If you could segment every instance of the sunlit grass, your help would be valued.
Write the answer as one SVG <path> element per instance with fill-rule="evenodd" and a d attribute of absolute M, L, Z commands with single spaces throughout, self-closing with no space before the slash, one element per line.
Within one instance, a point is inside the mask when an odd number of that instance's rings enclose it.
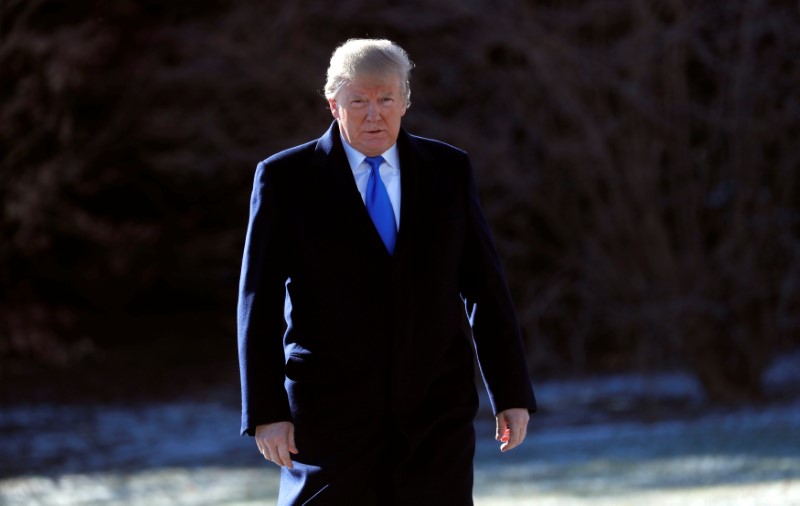
<path fill-rule="evenodd" d="M 477 465 L 475 489 L 476 506 L 567 505 L 681 505 L 706 504 L 745 505 L 800 504 L 800 456 L 782 457 L 711 455 L 690 455 L 679 457 L 649 458 L 644 447 L 638 459 L 598 457 L 579 458 L 574 461 L 548 464 L 547 454 L 498 465 Z M 277 496 L 278 474 L 274 468 L 199 468 L 168 468 L 130 473 L 114 472 L 87 474 L 70 474 L 57 477 L 27 476 L 0 481 L 0 503 L 10 505 L 241 505 L 274 503 Z M 571 452 L 569 445 L 564 445 L 564 452 Z"/>
<path fill-rule="evenodd" d="M 617 494 L 600 492 L 589 495 L 578 495 L 565 491 L 546 490 L 520 496 L 512 494 L 504 496 L 477 494 L 475 502 L 476 506 L 624 506 L 752 506 L 796 505 L 800 503 L 800 484 L 797 481 L 728 486 L 715 486 L 688 488 L 678 488 L 632 491 Z"/>
<path fill-rule="evenodd" d="M 178 468 L 169 468 L 131 473 L 103 473 L 66 475 L 54 478 L 42 477 L 24 477 L 0 481 L 0 504 L 27 506 L 32 505 L 199 505 L 267 504 L 276 502 L 278 487 L 278 472 L 258 468 L 198 468 L 194 469 Z"/>
<path fill-rule="evenodd" d="M 568 426 L 531 424 L 526 443 L 506 455 L 499 452 L 488 416 L 479 419 L 474 493 L 476 506 L 701 505 L 800 505 L 800 403 L 778 406 L 764 406 L 732 412 L 711 412 L 695 418 L 678 418 L 652 423 L 630 421 Z M 279 471 L 256 453 L 252 440 L 240 437 L 229 427 L 237 425 L 237 411 L 211 403 L 179 403 L 144 407 L 16 408 L 0 413 L 4 437 L 0 442 L 0 471 L 0 506 L 72 505 L 81 506 L 156 506 L 267 505 L 276 503 Z M 165 427 L 180 427 L 180 431 L 165 431 Z"/>

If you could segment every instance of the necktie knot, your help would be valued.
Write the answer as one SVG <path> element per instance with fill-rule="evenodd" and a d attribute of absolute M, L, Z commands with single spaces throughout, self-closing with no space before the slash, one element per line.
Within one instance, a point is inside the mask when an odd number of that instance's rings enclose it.
<path fill-rule="evenodd" d="M 374 157 L 365 157 L 365 161 L 370 165 L 372 172 L 378 171 L 380 167 L 385 160 L 382 156 L 376 156 Z"/>

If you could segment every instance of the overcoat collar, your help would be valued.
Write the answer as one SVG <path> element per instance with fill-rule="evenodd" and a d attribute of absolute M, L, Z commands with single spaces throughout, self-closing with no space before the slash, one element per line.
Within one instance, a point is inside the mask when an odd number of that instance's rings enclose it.
<path fill-rule="evenodd" d="M 315 163 L 322 165 L 327 165 L 333 163 L 340 163 L 347 164 L 346 155 L 343 148 L 337 121 L 333 121 L 330 127 L 326 132 L 317 142 L 315 156 Z M 424 148 L 415 137 L 411 135 L 403 128 L 401 128 L 398 138 L 397 144 L 401 159 L 401 171 L 405 168 L 407 164 L 411 164 L 413 169 L 416 162 L 420 161 L 427 162 L 433 159 L 431 155 Z"/>
<path fill-rule="evenodd" d="M 335 120 L 328 130 L 317 142 L 314 155 L 314 165 L 320 169 L 324 178 L 332 185 L 329 191 L 337 193 L 337 202 L 346 207 L 348 213 L 355 217 L 356 226 L 365 228 L 364 234 L 369 236 L 372 243 L 388 254 L 367 212 L 357 188 L 343 147 L 337 122 Z M 415 220 L 415 200 L 419 193 L 420 169 L 431 159 L 426 151 L 413 136 L 401 128 L 397 143 L 400 162 L 401 186 L 401 217 L 394 257 L 396 261 L 408 247 Z"/>

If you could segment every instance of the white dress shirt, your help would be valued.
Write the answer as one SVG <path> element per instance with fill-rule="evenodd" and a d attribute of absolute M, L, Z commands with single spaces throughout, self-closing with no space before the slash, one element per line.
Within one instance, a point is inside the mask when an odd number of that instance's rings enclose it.
<path fill-rule="evenodd" d="M 396 144 L 381 155 L 384 160 L 379 169 L 380 176 L 386 188 L 394 212 L 396 225 L 399 230 L 400 220 L 400 211 L 401 193 L 399 157 Z M 364 202 L 365 200 L 366 190 L 370 172 L 370 165 L 365 161 L 366 156 L 358 151 L 342 139 L 343 145 L 359 192 Z"/>

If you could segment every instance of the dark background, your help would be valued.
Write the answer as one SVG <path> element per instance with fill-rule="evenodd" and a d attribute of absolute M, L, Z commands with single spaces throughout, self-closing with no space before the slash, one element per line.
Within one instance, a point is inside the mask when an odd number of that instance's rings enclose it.
<path fill-rule="evenodd" d="M 486 212 L 493 228 L 521 318 L 532 376 L 538 380 L 627 371 L 690 370 L 697 376 L 711 401 L 729 404 L 764 399 L 763 372 L 777 356 L 800 347 L 800 7 L 793 1 L 584 0 L 566 1 L 445 0 L 386 3 L 362 0 L 283 2 L 259 1 L 104 1 L 0 0 L 0 401 L 170 396 L 236 382 L 235 301 L 254 165 L 269 154 L 319 136 L 332 121 L 321 92 L 329 56 L 337 45 L 351 37 L 387 37 L 405 47 L 418 67 L 412 74 L 412 106 L 403 122 L 412 132 L 450 142 L 471 152 Z"/>

